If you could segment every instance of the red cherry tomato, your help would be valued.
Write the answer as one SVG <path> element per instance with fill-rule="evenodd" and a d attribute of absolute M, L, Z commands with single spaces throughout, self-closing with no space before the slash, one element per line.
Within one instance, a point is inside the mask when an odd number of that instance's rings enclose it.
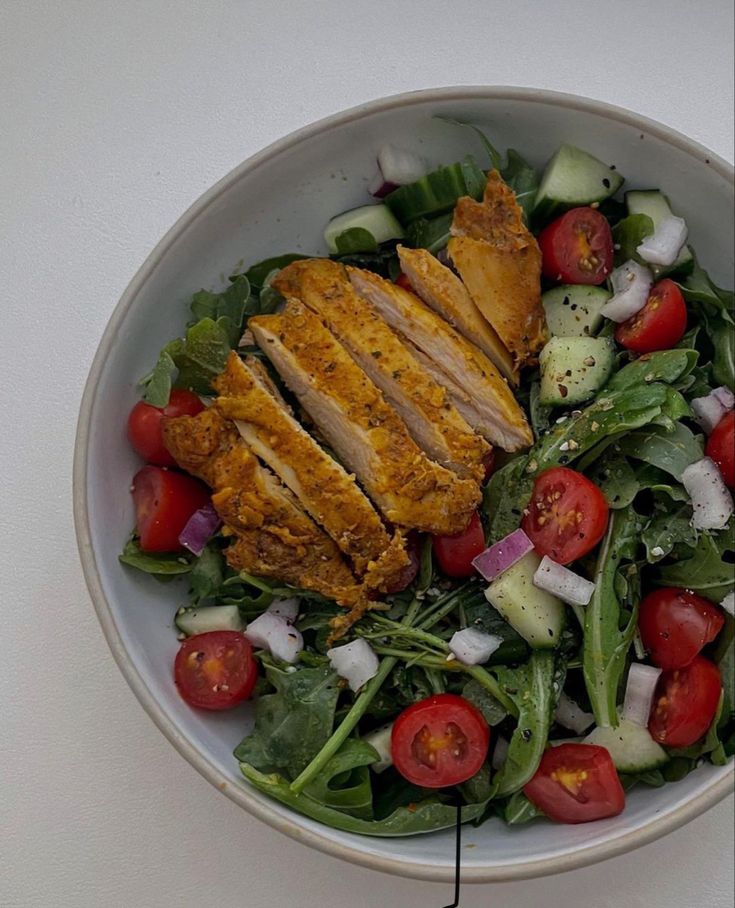
<path fill-rule="evenodd" d="M 601 746 L 569 743 L 546 749 L 536 773 L 523 790 L 530 801 L 548 817 L 558 822 L 573 824 L 588 822 L 619 815 L 625 807 L 625 794 L 609 752 Z"/>
<path fill-rule="evenodd" d="M 475 511 L 467 527 L 462 533 L 452 536 L 433 536 L 433 553 L 442 572 L 448 576 L 457 578 L 470 577 L 476 572 L 472 564 L 473 559 L 485 549 L 484 531 L 478 514 Z"/>
<path fill-rule="evenodd" d="M 249 642 L 241 633 L 234 631 L 214 631 L 193 636 L 184 640 L 175 658 L 174 671 L 175 682 L 181 696 L 189 705 L 208 710 L 222 710 L 230 708 L 250 697 L 257 679 L 257 665 Z"/>
<path fill-rule="evenodd" d="M 407 275 L 402 271 L 395 280 L 395 284 L 410 292 L 413 292 L 413 288 Z"/>
<path fill-rule="evenodd" d="M 711 433 L 706 446 L 706 454 L 718 465 L 724 481 L 731 489 L 735 487 L 735 411 L 731 411 L 722 419 Z"/>
<path fill-rule="evenodd" d="M 597 211 L 589 207 L 579 207 L 569 211 L 546 226 L 537 239 L 542 253 L 542 268 L 544 276 L 550 280 L 570 284 L 585 284 L 598 285 L 603 283 L 612 270 L 614 254 L 612 233 L 606 218 Z"/>
<path fill-rule="evenodd" d="M 455 785 L 468 780 L 480 770 L 486 758 L 490 740 L 490 728 L 479 710 L 467 700 L 455 694 L 441 694 L 429 697 L 412 705 L 402 712 L 395 721 L 391 737 L 391 751 L 395 768 L 408 781 L 425 788 L 440 788 Z"/>
<path fill-rule="evenodd" d="M 484 474 L 483 483 L 487 483 L 495 470 L 495 464 L 496 458 L 494 449 L 492 449 L 486 454 L 485 454 L 482 460 L 482 464 L 484 468 Z"/>
<path fill-rule="evenodd" d="M 672 348 L 681 340 L 687 328 L 687 309 L 683 296 L 677 285 L 671 279 L 664 279 L 655 285 L 649 295 L 647 303 L 636 315 L 618 325 L 615 331 L 615 340 L 628 350 L 642 354 Z"/>
<path fill-rule="evenodd" d="M 554 467 L 544 472 L 536 479 L 527 512 L 522 521 L 522 528 L 531 540 L 540 556 L 547 555 L 556 562 L 565 565 L 585 555 L 597 545 L 606 531 L 609 511 L 607 503 L 600 489 L 582 474 L 565 467 Z"/>
<path fill-rule="evenodd" d="M 198 397 L 191 390 L 175 389 L 171 391 L 168 405 L 162 408 L 155 407 L 143 401 L 139 401 L 130 412 L 127 427 L 128 437 L 132 446 L 139 455 L 149 463 L 161 466 L 175 466 L 175 460 L 164 446 L 161 429 L 161 421 L 163 417 L 193 416 L 202 411 L 204 406 Z"/>
<path fill-rule="evenodd" d="M 706 658 L 697 656 L 691 664 L 683 668 L 665 672 L 659 678 L 648 726 L 651 735 L 658 743 L 674 748 L 687 747 L 695 743 L 705 735 L 715 717 L 721 694 L 721 676 L 718 667 Z"/>
<path fill-rule="evenodd" d="M 210 501 L 210 494 L 206 487 L 197 480 L 185 474 L 148 464 L 135 475 L 132 485 L 132 491 L 136 512 L 136 524 L 141 550 L 148 552 L 170 552 L 180 550 L 179 535 L 192 515 Z"/>
<path fill-rule="evenodd" d="M 671 670 L 684 667 L 692 662 L 705 645 L 713 641 L 724 627 L 724 617 L 719 609 L 706 599 L 680 588 L 663 588 L 654 591 L 644 598 L 640 606 L 638 625 L 642 641 L 655 665 L 665 670 Z"/>

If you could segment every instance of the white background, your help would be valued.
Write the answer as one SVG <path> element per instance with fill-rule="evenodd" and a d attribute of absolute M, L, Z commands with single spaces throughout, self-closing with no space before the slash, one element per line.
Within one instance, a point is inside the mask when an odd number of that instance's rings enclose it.
<path fill-rule="evenodd" d="M 128 690 L 106 647 L 81 578 L 71 522 L 71 460 L 78 405 L 87 370 L 109 314 L 135 270 L 166 229 L 208 186 L 261 146 L 317 118 L 376 96 L 422 87 L 463 83 L 530 85 L 577 92 L 632 108 L 680 129 L 733 161 L 733 24 L 731 0 L 586 0 L 580 3 L 524 0 L 303 0 L 166 2 L 162 0 L 0 0 L 0 366 L 2 482 L 0 635 L 0 903 L 4 906 L 185 906 L 439 908 L 451 901 L 449 887 L 395 879 L 348 866 L 290 841 L 252 819 L 206 784 L 161 736 Z M 462 906 L 626 908 L 725 908 L 733 903 L 733 799 L 664 840 L 599 866 L 547 880 L 465 889 Z"/>

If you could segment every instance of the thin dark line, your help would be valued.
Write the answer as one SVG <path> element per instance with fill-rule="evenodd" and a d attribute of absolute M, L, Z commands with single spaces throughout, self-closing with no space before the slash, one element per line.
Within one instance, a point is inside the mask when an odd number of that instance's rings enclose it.
<path fill-rule="evenodd" d="M 454 900 L 450 905 L 445 906 L 445 908 L 458 908 L 460 896 L 460 881 L 461 859 L 461 837 L 462 821 L 461 816 L 462 806 L 458 803 L 457 808 L 456 837 L 455 854 L 455 877 Z"/>

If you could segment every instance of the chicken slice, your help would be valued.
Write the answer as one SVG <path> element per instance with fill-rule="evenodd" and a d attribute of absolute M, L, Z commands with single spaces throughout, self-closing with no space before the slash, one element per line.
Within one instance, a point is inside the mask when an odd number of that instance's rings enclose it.
<path fill-rule="evenodd" d="M 373 501 L 391 523 L 442 535 L 459 533 L 465 528 L 480 498 L 480 488 L 476 482 L 459 478 L 452 472 L 429 460 L 412 439 L 400 417 L 386 402 L 382 394 L 315 314 L 298 301 L 290 299 L 281 314 L 251 317 L 249 325 L 259 344 L 342 461 L 354 472 Z"/>
<path fill-rule="evenodd" d="M 179 466 L 206 482 L 213 490 L 212 502 L 234 540 L 226 551 L 227 561 L 234 569 L 281 580 L 293 585 L 316 591 L 351 608 L 363 598 L 363 593 L 334 542 L 300 507 L 291 493 L 265 468 L 261 466 L 232 423 L 226 420 L 212 407 L 193 417 L 185 416 L 165 420 L 163 424 L 164 442 Z"/>
<path fill-rule="evenodd" d="M 480 312 L 465 286 L 456 274 L 425 249 L 412 249 L 398 245 L 397 249 L 402 270 L 408 278 L 413 289 L 424 302 L 453 326 L 462 335 L 477 346 L 497 367 L 508 380 L 517 383 L 517 370 L 511 355 L 493 328 Z"/>
<path fill-rule="evenodd" d="M 358 297 L 343 266 L 326 258 L 296 261 L 279 273 L 272 285 L 284 295 L 296 297 L 319 316 L 402 417 L 412 437 L 429 457 L 463 477 L 482 481 L 484 474 L 482 459 L 491 451 L 485 440 L 475 433 L 453 405 L 445 388 L 439 385 L 371 305 Z"/>
<path fill-rule="evenodd" d="M 541 299 L 541 253 L 535 238 L 525 226 L 522 211 L 513 193 L 495 170 L 489 174 L 482 204 L 466 197 L 460 199 L 455 208 L 448 247 L 449 255 L 472 299 L 512 355 L 517 369 L 538 352 L 546 340 L 546 324 Z"/>
<path fill-rule="evenodd" d="M 320 447 L 314 440 L 284 408 L 273 394 L 274 389 L 263 367 L 251 358 L 245 364 L 233 351 L 229 357 L 224 372 L 212 383 L 219 394 L 214 406 L 228 419 L 233 419 L 240 433 L 254 453 L 270 467 L 297 497 L 305 509 L 351 559 L 358 574 L 364 574 L 370 562 L 375 561 L 389 546 L 390 538 L 379 516 L 352 476 Z"/>
<path fill-rule="evenodd" d="M 491 442 L 508 451 L 516 451 L 532 443 L 532 434 L 526 419 L 511 390 L 492 362 L 478 349 L 429 308 L 415 295 L 371 272 L 348 267 L 350 278 L 358 293 L 374 305 L 390 325 L 415 347 L 419 359 L 448 390 L 455 406 L 468 422 Z"/>

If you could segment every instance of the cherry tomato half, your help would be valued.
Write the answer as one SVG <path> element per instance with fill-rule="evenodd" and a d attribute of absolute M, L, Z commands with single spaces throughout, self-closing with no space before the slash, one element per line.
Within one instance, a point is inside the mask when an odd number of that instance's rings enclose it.
<path fill-rule="evenodd" d="M 597 545 L 606 531 L 609 511 L 607 502 L 599 488 L 582 474 L 565 467 L 554 467 L 544 472 L 536 479 L 527 512 L 522 521 L 522 528 L 531 540 L 538 554 L 548 556 L 556 562 L 565 565 L 585 555 Z"/>
<path fill-rule="evenodd" d="M 442 572 L 448 576 L 457 578 L 470 577 L 476 572 L 472 564 L 473 559 L 485 549 L 484 531 L 478 514 L 475 511 L 467 527 L 462 533 L 452 536 L 433 536 L 433 553 Z"/>
<path fill-rule="evenodd" d="M 537 239 L 542 253 L 542 268 L 544 276 L 550 280 L 571 284 L 583 284 L 598 285 L 603 283 L 612 270 L 614 254 L 612 233 L 606 217 L 590 207 L 580 207 L 572 209 L 546 226 Z"/>
<path fill-rule="evenodd" d="M 127 425 L 128 438 L 135 451 L 147 462 L 160 466 L 175 466 L 175 460 L 164 445 L 161 429 L 161 421 L 163 417 L 193 416 L 202 411 L 204 406 L 199 398 L 193 392 L 182 389 L 175 389 L 171 391 L 168 404 L 162 408 L 155 407 L 143 401 L 139 401 L 130 412 Z"/>
<path fill-rule="evenodd" d="M 671 670 L 684 667 L 692 662 L 704 646 L 715 639 L 724 625 L 724 617 L 719 609 L 709 601 L 695 594 L 679 588 L 661 588 L 645 596 L 640 606 L 638 625 L 642 641 L 655 665 L 665 670 Z"/>
<path fill-rule="evenodd" d="M 605 748 L 594 745 L 569 743 L 546 749 L 536 774 L 523 789 L 529 800 L 549 818 L 558 822 L 573 824 L 588 822 L 619 815 L 625 807 L 625 794 L 609 752 Z"/>
<path fill-rule="evenodd" d="M 724 481 L 731 489 L 735 487 L 735 410 L 725 415 L 712 432 L 706 446 L 706 454 L 718 465 Z"/>
<path fill-rule="evenodd" d="M 468 780 L 480 770 L 486 758 L 490 740 L 490 728 L 479 710 L 467 700 L 455 694 L 441 694 L 429 697 L 412 705 L 402 712 L 395 721 L 391 737 L 391 751 L 395 768 L 407 780 L 422 787 L 435 789 L 455 785 Z"/>
<path fill-rule="evenodd" d="M 254 658 L 251 645 L 244 635 L 235 631 L 213 631 L 189 637 L 183 641 L 175 659 L 174 668 L 175 682 L 181 696 L 191 706 L 209 710 L 222 710 L 230 708 L 250 697 L 257 679 L 257 665 Z"/>
<path fill-rule="evenodd" d="M 677 285 L 671 279 L 664 279 L 655 285 L 649 295 L 647 303 L 636 315 L 618 325 L 615 331 L 615 340 L 628 350 L 639 353 L 647 353 L 672 348 L 681 340 L 687 328 L 687 310 L 683 296 Z"/>
<path fill-rule="evenodd" d="M 388 595 L 391 595 L 402 591 L 408 587 L 415 579 L 419 571 L 421 559 L 420 541 L 417 533 L 412 532 L 408 534 L 406 541 L 406 552 L 409 558 L 409 563 L 399 571 L 393 581 L 383 592 Z"/>
<path fill-rule="evenodd" d="M 484 455 L 482 459 L 482 463 L 484 471 L 483 483 L 487 483 L 495 471 L 496 459 L 495 449 L 492 449 Z"/>
<path fill-rule="evenodd" d="M 401 272 L 395 280 L 395 284 L 410 292 L 413 292 L 413 288 L 408 277 L 404 272 Z"/>
<path fill-rule="evenodd" d="M 715 717 L 721 694 L 721 676 L 718 667 L 708 659 L 697 655 L 692 663 L 684 668 L 665 672 L 659 678 L 648 726 L 651 736 L 660 744 L 675 748 L 691 746 L 705 735 Z"/>
<path fill-rule="evenodd" d="M 210 494 L 206 487 L 196 479 L 182 473 L 147 464 L 133 478 L 132 491 L 136 512 L 136 524 L 141 550 L 148 552 L 171 552 L 180 550 L 179 536 L 192 515 L 210 501 Z"/>

